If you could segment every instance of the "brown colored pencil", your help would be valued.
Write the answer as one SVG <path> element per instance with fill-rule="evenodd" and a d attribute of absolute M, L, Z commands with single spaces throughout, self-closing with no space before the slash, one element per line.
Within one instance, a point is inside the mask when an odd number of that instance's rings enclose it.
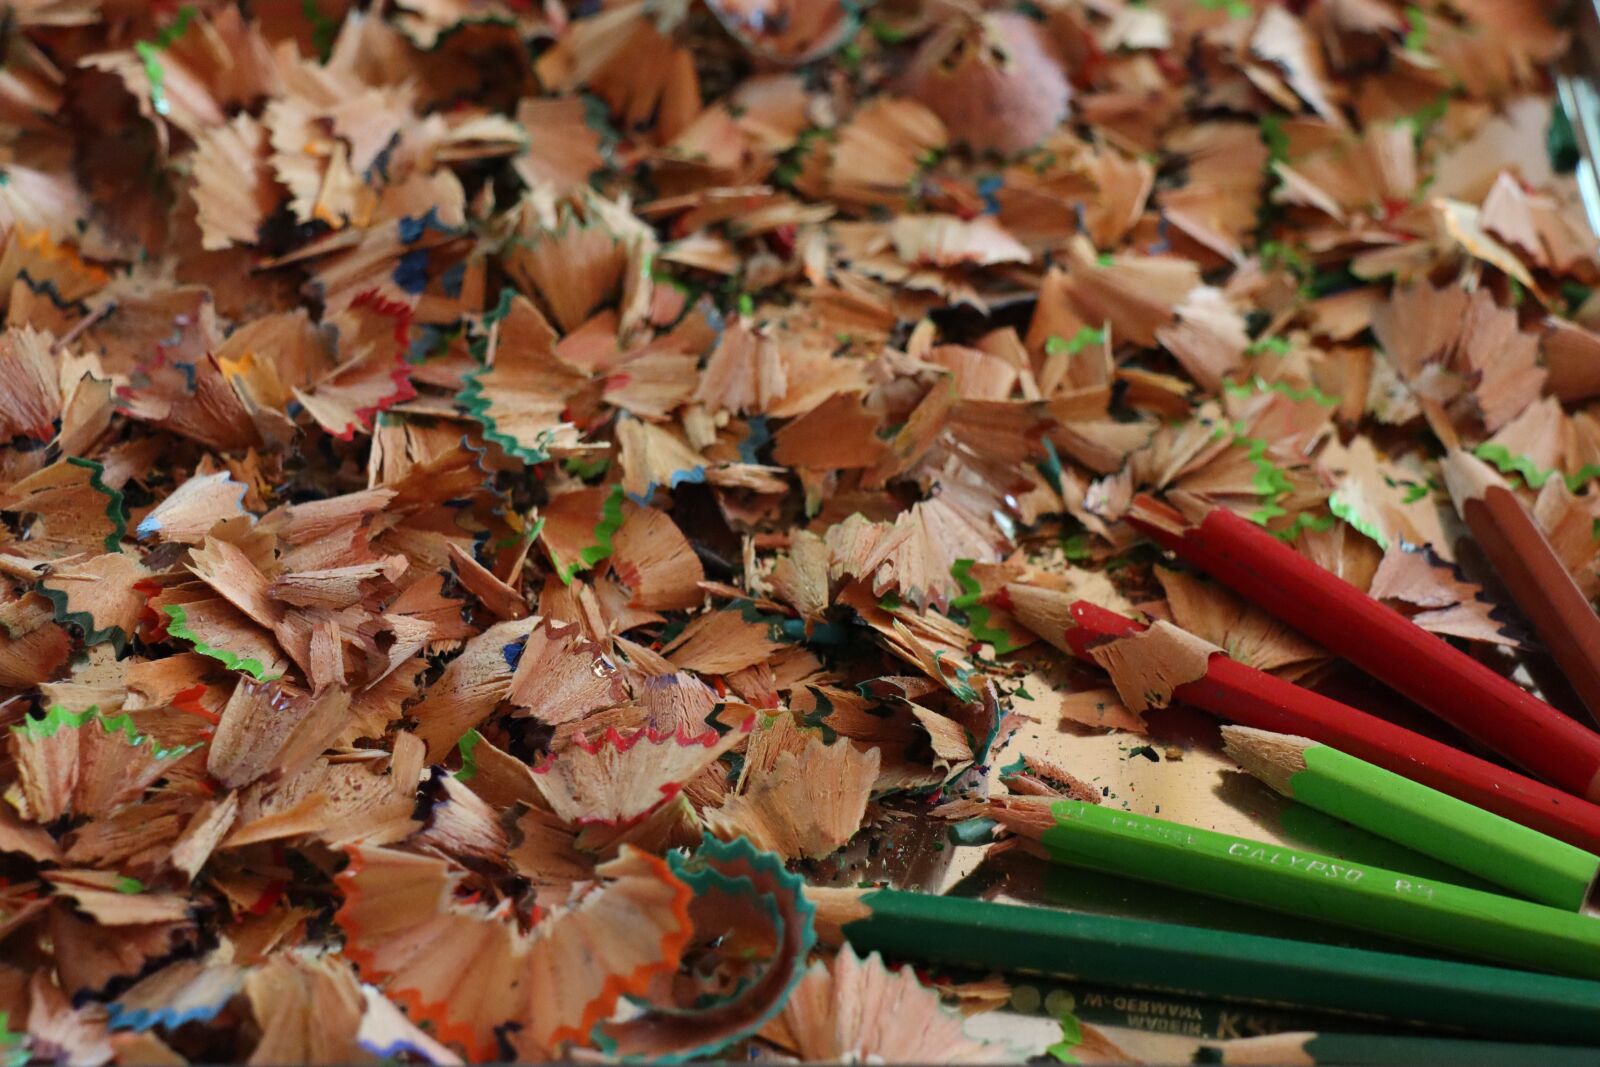
<path fill-rule="evenodd" d="M 1442 473 L 1456 508 L 1519 608 L 1531 623 L 1591 716 L 1600 722 L 1600 620 L 1528 510 L 1495 470 L 1465 451 L 1451 450 L 1441 462 Z"/>

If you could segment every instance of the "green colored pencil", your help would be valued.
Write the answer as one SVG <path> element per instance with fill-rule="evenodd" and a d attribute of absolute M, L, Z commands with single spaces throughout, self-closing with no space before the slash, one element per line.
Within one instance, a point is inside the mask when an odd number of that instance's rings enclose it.
<path fill-rule="evenodd" d="M 1284 1033 L 1203 1045 L 1195 1057 L 1195 1063 L 1269 1065 L 1288 1067 L 1295 1065 L 1337 1064 L 1341 1067 L 1393 1067 L 1399 1063 L 1413 1067 L 1501 1067 L 1515 1063 L 1538 1064 L 1542 1067 L 1591 1067 L 1600 1062 L 1600 1048 L 1525 1044 L 1414 1036 L 1331 1033 Z"/>
<path fill-rule="evenodd" d="M 1228 754 L 1251 774 L 1284 796 L 1462 869 L 1540 903 L 1576 912 L 1584 907 L 1600 873 L 1600 857 L 1310 739 L 1227 725 L 1222 731 Z"/>
<path fill-rule="evenodd" d="M 1046 976 L 1007 975 L 1011 995 L 1005 1007 L 1016 1014 L 1059 1019 L 1069 1015 L 1092 1025 L 1218 1041 L 1295 1031 L 1311 1031 L 1330 1024 L 1334 1017 L 1324 1011 L 1250 1004 L 1144 989 L 1120 989 L 1090 982 Z M 979 980 L 984 974 L 972 969 L 940 972 L 929 976 L 936 984 L 941 978 Z"/>
<path fill-rule="evenodd" d="M 894 958 L 1085 980 L 1103 986 L 1153 990 L 1234 1002 L 1334 1012 L 1473 1032 L 1554 1040 L 1590 1040 L 1600 1033 L 1600 983 L 1524 971 L 1166 923 L 900 891 L 808 888 L 807 896 L 817 907 L 817 928 L 826 941 L 848 940 L 859 952 L 880 951 Z"/>
<path fill-rule="evenodd" d="M 1600 921 L 1577 913 L 1280 846 L 1191 827 L 1082 802 L 1020 797 L 993 808 L 993 815 L 1014 830 L 1039 841 L 1054 860 L 1377 933 L 1482 959 L 1583 977 L 1600 977 Z"/>

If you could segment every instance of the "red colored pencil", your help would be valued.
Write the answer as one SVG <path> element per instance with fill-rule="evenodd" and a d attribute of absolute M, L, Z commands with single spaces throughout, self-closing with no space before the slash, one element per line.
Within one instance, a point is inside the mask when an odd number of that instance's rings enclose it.
<path fill-rule="evenodd" d="M 1232 723 L 1311 738 L 1581 848 L 1600 854 L 1600 807 L 1512 771 L 1218 654 L 1211 656 L 1205 677 L 1175 687 L 1173 697 Z M 1070 608 L 1071 621 L 1064 638 L 1077 655 L 1089 660 L 1089 650 L 1105 641 L 1138 633 L 1145 625 L 1085 601 L 1075 601 Z"/>
<path fill-rule="evenodd" d="M 1600 800 L 1600 735 L 1556 710 L 1512 682 L 1290 548 L 1257 525 L 1221 507 L 1210 509 L 1196 525 L 1167 505 L 1143 495 L 1135 501 L 1128 518 L 1136 527 L 1258 606 L 1535 775 L 1578 796 Z"/>

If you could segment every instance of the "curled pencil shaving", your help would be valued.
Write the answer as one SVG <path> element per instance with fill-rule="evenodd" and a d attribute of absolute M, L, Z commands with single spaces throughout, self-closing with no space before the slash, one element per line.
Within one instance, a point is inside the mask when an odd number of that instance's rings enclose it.
<path fill-rule="evenodd" d="M 1091 656 L 1109 675 L 1124 704 L 1135 713 L 1168 705 L 1176 687 L 1205 677 L 1211 657 L 1222 649 L 1163 620 L 1156 620 L 1148 629 L 1128 637 L 1114 639 L 1091 649 Z"/>

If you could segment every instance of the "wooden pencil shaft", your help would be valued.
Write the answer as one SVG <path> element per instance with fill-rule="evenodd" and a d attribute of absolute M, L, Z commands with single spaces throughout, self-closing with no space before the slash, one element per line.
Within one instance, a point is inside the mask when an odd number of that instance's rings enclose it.
<path fill-rule="evenodd" d="M 1323 744 L 1311 744 L 1299 750 L 1300 768 L 1286 777 L 1285 791 L 1301 803 L 1470 872 L 1538 902 L 1574 912 L 1584 907 L 1600 866 L 1599 857 Z M 1267 741 L 1264 737 L 1230 737 L 1230 749 Z"/>
<path fill-rule="evenodd" d="M 1258 606 L 1534 774 L 1580 797 L 1600 798 L 1600 735 L 1573 721 L 1511 682 L 1285 545 L 1258 526 L 1224 508 L 1212 508 L 1198 525 L 1182 529 L 1183 518 L 1165 506 L 1146 500 L 1129 520 L 1149 535 Z M 1150 515 L 1163 515 L 1163 522 L 1152 522 Z"/>
<path fill-rule="evenodd" d="M 1600 719 L 1600 620 L 1532 517 L 1511 489 L 1490 485 L 1480 497 L 1461 502 L 1461 515 L 1519 608 L 1532 625 L 1591 716 Z"/>
<path fill-rule="evenodd" d="M 1600 922 L 1588 917 L 1516 899 L 1436 882 L 1425 882 L 1400 873 L 1076 801 L 1058 801 L 1050 805 L 1057 824 L 1039 838 L 1054 860 L 1389 936 L 1485 960 L 1582 977 L 1600 977 Z"/>
<path fill-rule="evenodd" d="M 1480 1033 L 1557 1040 L 1580 1040 L 1600 1033 L 1600 983 L 1545 974 L 1174 924 L 889 890 L 862 893 L 865 915 L 843 925 L 843 934 L 859 952 L 880 951 L 895 958 L 1086 979 L 1099 985 L 1167 991 L 1237 1002 L 1322 1010 Z"/>
<path fill-rule="evenodd" d="M 1206 677 L 1175 688 L 1174 697 L 1228 721 L 1275 732 L 1301 735 L 1323 743 L 1593 853 L 1600 854 L 1600 807 L 1440 742 L 1222 656 L 1212 656 Z M 1117 614 L 1079 600 L 1072 608 L 1076 625 L 1065 637 L 1081 657 L 1096 640 L 1137 633 L 1143 626 Z"/>

